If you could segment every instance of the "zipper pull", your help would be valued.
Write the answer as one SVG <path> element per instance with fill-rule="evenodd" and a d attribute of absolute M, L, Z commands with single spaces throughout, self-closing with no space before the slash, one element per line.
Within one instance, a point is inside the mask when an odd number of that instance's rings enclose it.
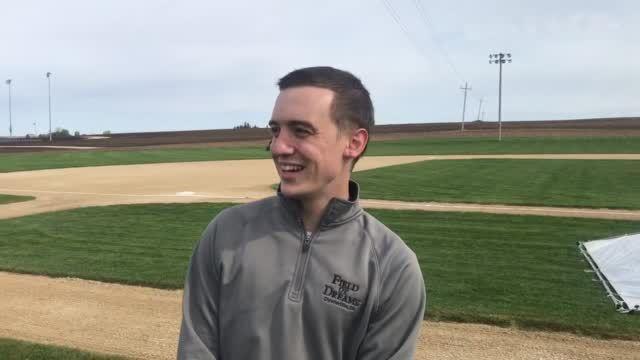
<path fill-rule="evenodd" d="M 303 251 L 304 252 L 308 251 L 310 247 L 311 239 L 311 237 L 305 230 L 304 234 Z"/>

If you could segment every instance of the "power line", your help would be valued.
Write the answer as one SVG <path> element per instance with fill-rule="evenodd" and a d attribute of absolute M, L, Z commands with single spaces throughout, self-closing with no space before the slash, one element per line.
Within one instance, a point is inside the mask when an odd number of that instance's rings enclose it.
<path fill-rule="evenodd" d="M 437 37 L 435 29 L 430 20 L 422 3 L 418 0 L 413 0 L 415 6 L 420 14 L 422 20 L 430 33 L 433 40 L 438 50 L 451 70 L 459 80 L 466 82 L 444 47 Z M 400 28 L 405 36 L 411 43 L 422 57 L 429 61 L 429 59 L 424 49 L 411 35 L 407 28 L 403 23 L 400 17 L 390 2 L 390 0 L 381 0 L 387 11 L 394 21 Z M 476 96 L 469 95 L 473 98 Z"/>
<path fill-rule="evenodd" d="M 425 53 L 423 49 L 418 42 L 416 42 L 402 22 L 399 16 L 396 12 L 392 5 L 390 4 L 388 0 L 381 0 L 385 7 L 387 11 L 391 16 L 396 24 L 399 26 L 406 37 L 411 43 L 422 57 L 426 60 L 429 60 Z"/>
<path fill-rule="evenodd" d="M 463 77 L 462 77 L 442 44 L 436 36 L 436 32 L 426 12 L 422 3 L 418 0 L 413 0 L 414 4 L 421 16 L 422 21 L 428 29 L 431 35 L 431 37 L 436 44 L 439 51 L 445 60 L 445 61 L 460 80 L 464 81 Z"/>
<path fill-rule="evenodd" d="M 459 71 L 451 57 L 447 51 L 446 48 L 437 36 L 437 32 L 421 0 L 412 0 L 419 13 L 423 22 L 428 29 L 431 35 L 432 40 L 436 45 L 437 50 L 438 50 L 453 73 L 462 81 L 466 81 Z M 481 100 L 481 98 L 477 98 L 473 95 L 469 95 L 473 98 L 476 98 L 477 100 Z"/>

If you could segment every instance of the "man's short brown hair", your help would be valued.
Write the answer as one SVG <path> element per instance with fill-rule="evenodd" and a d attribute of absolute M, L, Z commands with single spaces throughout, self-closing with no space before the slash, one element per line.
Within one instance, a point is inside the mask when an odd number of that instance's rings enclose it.
<path fill-rule="evenodd" d="M 289 88 L 305 86 L 310 86 L 328 89 L 334 92 L 334 97 L 331 106 L 331 116 L 340 130 L 354 129 L 363 128 L 369 133 L 374 124 L 374 108 L 368 91 L 357 77 L 346 71 L 326 66 L 320 66 L 318 67 L 311 67 L 294 70 L 283 77 L 279 80 L 277 85 L 281 91 Z M 367 144 L 364 151 L 360 156 L 366 151 Z M 354 163 L 359 159 L 359 156 Z"/>

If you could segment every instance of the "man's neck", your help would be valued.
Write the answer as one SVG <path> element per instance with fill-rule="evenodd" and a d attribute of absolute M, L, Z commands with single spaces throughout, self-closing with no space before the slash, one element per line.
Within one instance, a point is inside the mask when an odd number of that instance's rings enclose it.
<path fill-rule="evenodd" d="M 305 230 L 309 232 L 314 232 L 316 231 L 330 201 L 334 198 L 348 200 L 349 196 L 349 188 L 348 182 L 337 191 L 316 197 L 302 200 L 303 215 L 302 213 Z"/>

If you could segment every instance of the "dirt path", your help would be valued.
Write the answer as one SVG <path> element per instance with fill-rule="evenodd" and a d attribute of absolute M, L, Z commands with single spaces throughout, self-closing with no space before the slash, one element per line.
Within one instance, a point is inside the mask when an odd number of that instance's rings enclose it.
<path fill-rule="evenodd" d="M 44 343 L 56 344 L 100 352 L 147 359 L 171 359 L 175 358 L 180 319 L 181 291 L 170 291 L 73 279 L 55 279 L 41 276 L 23 275 L 0 272 L 0 282 L 2 290 L 0 294 L 0 337 L 8 337 Z M 560 333 L 532 332 L 481 325 L 424 322 L 416 359 L 628 359 L 640 359 L 640 342 L 598 340 Z"/>
<path fill-rule="evenodd" d="M 149 203 L 223 201 L 244 202 L 273 195 L 270 185 L 279 181 L 270 159 L 255 160 L 173 163 L 57 169 L 6 173 L 0 174 L 0 193 L 35 196 L 36 200 L 0 206 L 0 219 L 87 206 L 138 203 Z M 476 211 L 498 213 L 507 213 L 635 219 L 640 219 L 640 211 L 628 211 L 593 210 L 463 204 L 412 203 L 368 201 L 363 205 L 374 207 L 406 208 L 442 211 Z M 458 155 L 436 156 L 395 156 L 365 157 L 358 164 L 356 170 L 361 170 L 425 160 L 492 159 L 640 159 L 640 154 L 537 154 L 533 155 Z"/>
<path fill-rule="evenodd" d="M 634 220 L 640 220 L 640 211 L 634 210 L 589 209 L 579 208 L 544 207 L 522 206 L 496 205 L 490 205 L 459 203 L 414 202 L 393 201 L 379 200 L 365 200 L 361 200 L 361 205 L 366 208 L 392 209 L 399 210 L 445 211 L 448 212 L 477 212 L 499 214 L 519 214 L 549 216 L 566 217 L 596 218 L 603 219 Z"/>

